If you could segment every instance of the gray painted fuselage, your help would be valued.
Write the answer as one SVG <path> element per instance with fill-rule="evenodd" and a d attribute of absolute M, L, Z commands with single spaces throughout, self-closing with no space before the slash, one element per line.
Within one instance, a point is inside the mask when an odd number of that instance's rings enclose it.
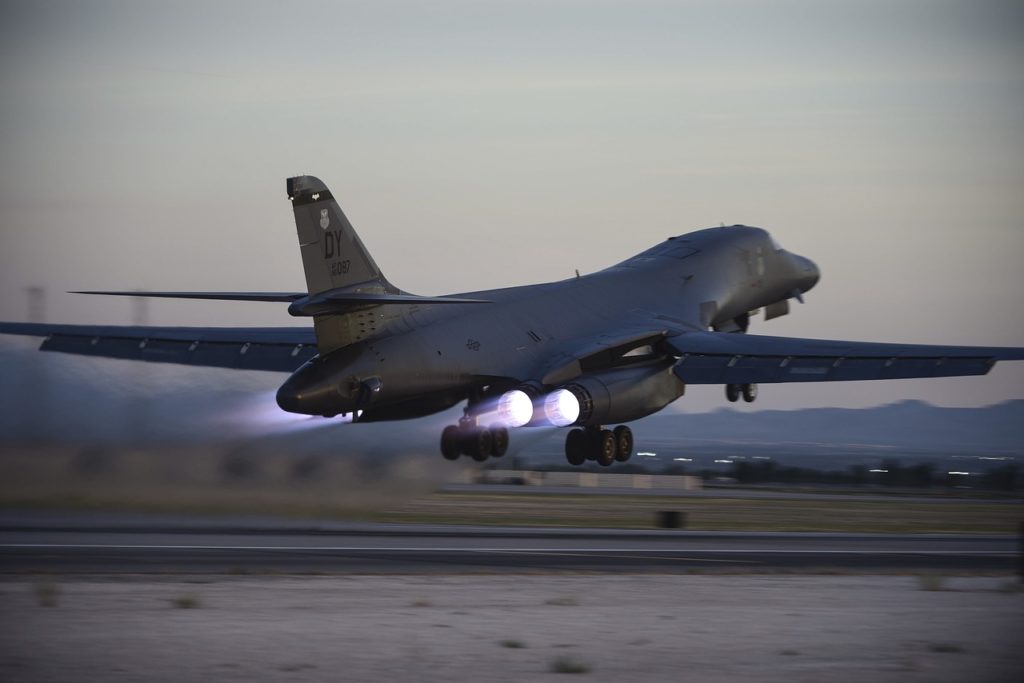
<path fill-rule="evenodd" d="M 489 300 L 487 305 L 411 306 L 389 321 L 382 334 L 316 358 L 301 368 L 282 386 L 277 398 L 282 408 L 292 412 L 330 416 L 362 410 L 366 419 L 388 419 L 428 414 L 482 394 L 494 394 L 523 382 L 539 383 L 560 362 L 580 357 L 605 338 L 612 344 L 618 337 L 669 330 L 698 331 L 726 324 L 758 308 L 785 301 L 812 288 L 819 278 L 818 270 L 810 260 L 778 248 L 766 231 L 744 225 L 701 230 L 667 240 L 627 260 L 596 273 L 551 283 L 454 295 Z M 656 360 L 659 354 L 652 348 L 649 355 Z"/>

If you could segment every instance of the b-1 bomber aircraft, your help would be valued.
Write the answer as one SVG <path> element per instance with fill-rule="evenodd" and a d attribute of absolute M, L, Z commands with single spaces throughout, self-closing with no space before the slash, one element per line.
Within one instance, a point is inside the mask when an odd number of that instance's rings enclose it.
<path fill-rule="evenodd" d="M 572 427 L 565 439 L 565 458 L 575 466 L 592 459 L 605 466 L 631 458 L 634 437 L 626 423 L 657 412 L 684 394 L 686 384 L 721 384 L 729 401 L 754 401 L 759 384 L 983 375 L 999 360 L 1024 360 L 1024 348 L 912 345 L 787 338 L 747 334 L 752 314 L 762 309 L 766 321 L 787 314 L 791 299 L 801 299 L 820 279 L 813 261 L 782 249 L 764 229 L 739 225 L 703 229 L 669 239 L 604 270 L 556 282 L 435 297 L 415 296 L 392 285 L 375 263 L 326 185 L 312 175 L 287 179 L 306 279 L 306 292 L 81 292 L 88 294 L 287 303 L 290 315 L 312 318 L 312 327 L 247 328 L 107 326 L 0 323 L 0 333 L 45 336 L 41 350 L 146 361 L 292 373 L 277 392 L 277 404 L 286 411 L 314 416 L 345 416 L 357 423 L 414 418 L 434 414 L 465 401 L 464 416 L 440 434 L 441 453 L 451 461 L 465 455 L 479 461 L 504 455 L 509 445 L 509 429 L 530 426 Z"/>

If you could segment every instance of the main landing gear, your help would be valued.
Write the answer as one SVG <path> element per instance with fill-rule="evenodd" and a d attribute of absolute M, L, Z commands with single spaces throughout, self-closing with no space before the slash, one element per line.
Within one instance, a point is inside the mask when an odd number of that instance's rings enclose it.
<path fill-rule="evenodd" d="M 567 435 L 565 445 L 566 458 L 569 464 L 576 466 L 581 465 L 587 460 L 594 460 L 603 466 L 610 466 L 614 461 L 625 462 L 631 457 L 634 443 L 632 431 L 628 426 L 618 426 L 613 430 L 603 429 L 599 426 L 572 429 Z"/>
<path fill-rule="evenodd" d="M 457 425 L 449 425 L 443 430 L 441 438 L 441 450 L 444 457 L 449 460 L 457 460 L 460 455 L 466 455 L 479 462 L 485 461 L 490 457 L 498 458 L 504 455 L 507 451 L 509 443 L 509 434 L 507 428 L 502 426 L 482 427 L 477 425 L 475 418 L 463 417 Z"/>
<path fill-rule="evenodd" d="M 751 403 L 756 400 L 758 393 L 758 384 L 726 384 L 725 389 L 726 398 L 730 402 L 737 402 L 741 395 L 745 402 Z"/>

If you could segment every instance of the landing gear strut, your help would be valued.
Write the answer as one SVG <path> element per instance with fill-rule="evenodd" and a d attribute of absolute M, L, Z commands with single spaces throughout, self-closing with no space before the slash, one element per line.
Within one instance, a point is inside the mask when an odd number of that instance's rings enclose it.
<path fill-rule="evenodd" d="M 566 458 L 569 464 L 576 466 L 581 465 L 587 460 L 594 460 L 606 467 L 616 461 L 625 462 L 631 457 L 633 448 L 633 434 L 628 426 L 620 426 L 611 431 L 597 426 L 570 430 L 566 437 L 565 448 Z"/>
<path fill-rule="evenodd" d="M 730 402 L 737 402 L 741 396 L 745 402 L 751 403 L 756 400 L 758 393 L 758 384 L 726 384 L 725 389 L 726 398 Z"/>

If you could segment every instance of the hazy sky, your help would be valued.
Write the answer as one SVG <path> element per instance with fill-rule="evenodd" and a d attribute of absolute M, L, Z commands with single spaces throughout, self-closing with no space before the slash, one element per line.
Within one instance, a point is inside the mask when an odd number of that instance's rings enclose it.
<path fill-rule="evenodd" d="M 327 181 L 389 279 L 409 291 L 432 294 L 552 280 L 602 268 L 671 235 L 724 222 L 765 226 L 788 248 L 818 261 L 823 280 L 791 317 L 754 327 L 760 333 L 909 342 L 1023 345 L 1021 262 L 1024 252 L 1024 3 L 976 1 L 463 2 L 185 3 L 3 2 L 0 34 L 0 320 L 26 319 L 25 286 L 46 286 L 48 321 L 130 323 L 131 302 L 61 294 L 75 288 L 302 290 L 303 278 L 284 178 L 310 172 Z M 1024 368 L 1002 364 L 988 378 L 765 388 L 760 406 L 861 405 L 907 397 L 947 404 L 974 404 L 1024 396 Z M 148 316 L 152 324 L 292 324 L 282 305 L 152 302 Z M 683 398 L 691 410 L 720 403 L 717 388 Z"/>

